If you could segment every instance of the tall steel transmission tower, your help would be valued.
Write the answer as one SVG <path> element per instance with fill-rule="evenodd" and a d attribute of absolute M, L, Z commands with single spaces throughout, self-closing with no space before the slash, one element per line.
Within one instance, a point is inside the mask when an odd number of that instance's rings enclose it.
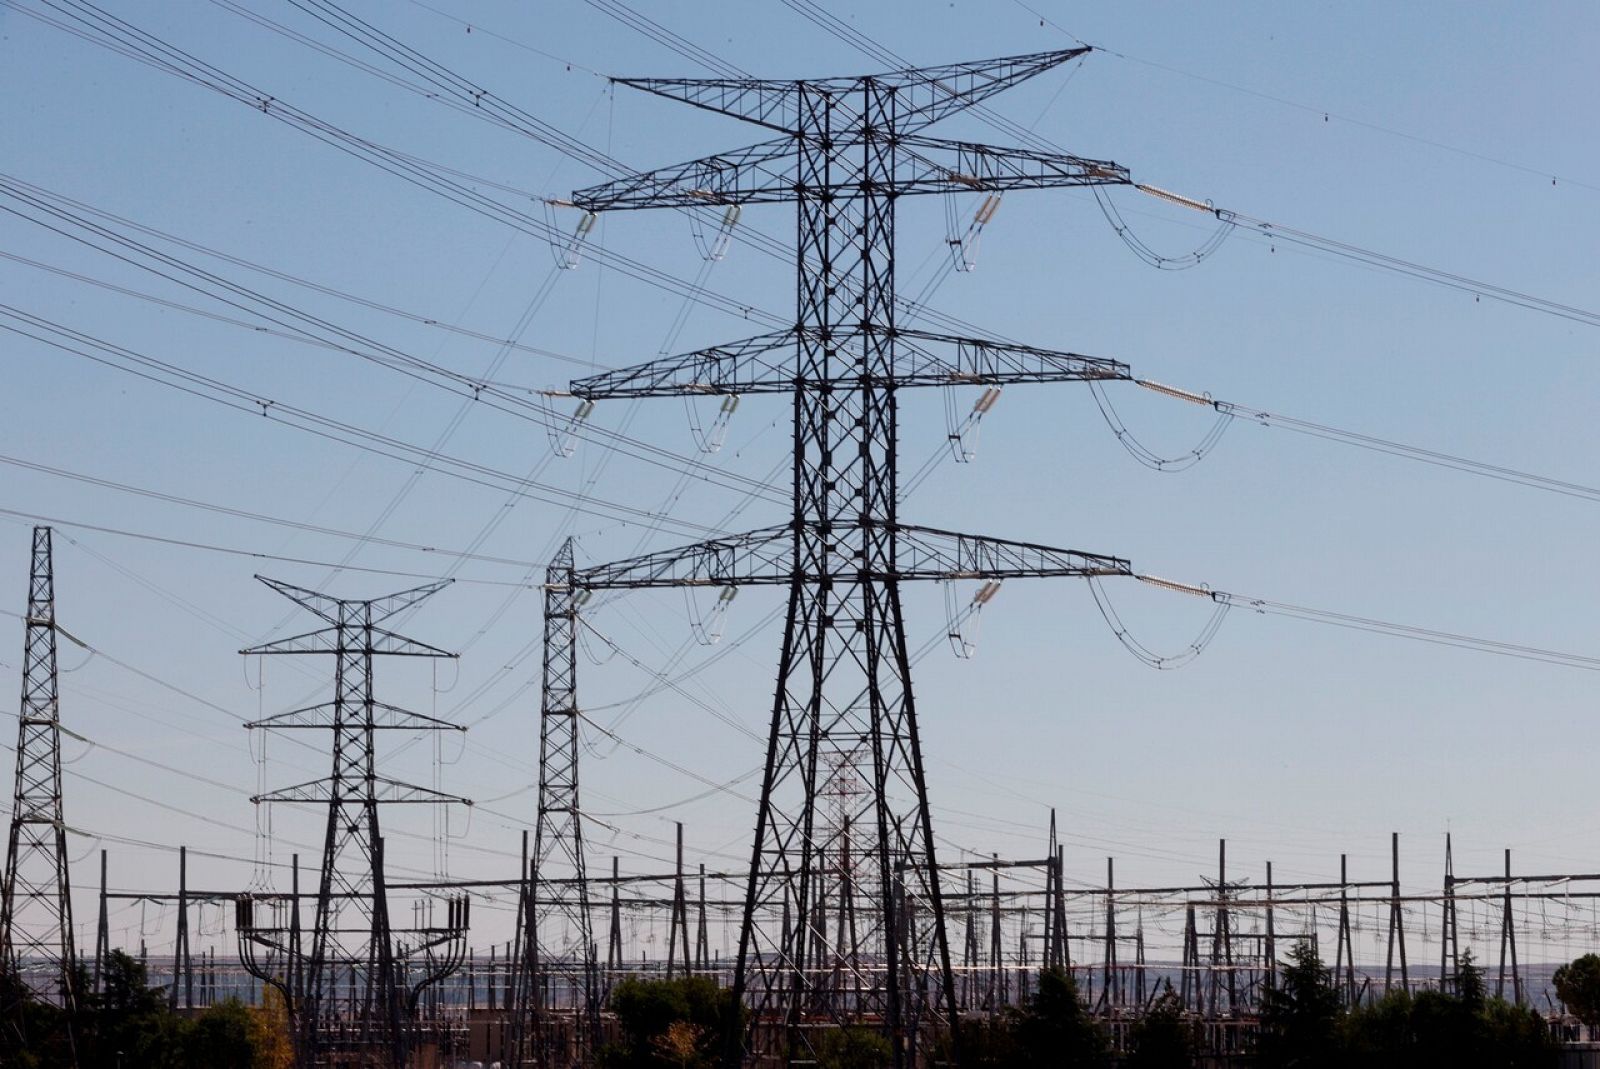
<path fill-rule="evenodd" d="M 898 326 L 895 286 L 895 206 L 901 196 L 1128 183 L 1127 171 L 1114 164 L 1058 153 L 929 138 L 922 129 L 1087 51 L 1075 49 L 965 64 L 825 80 L 621 80 L 623 84 L 762 126 L 776 136 L 758 144 L 579 191 L 573 203 L 588 211 L 789 202 L 797 204 L 797 317 L 790 329 L 580 380 L 571 389 L 581 399 L 758 393 L 790 394 L 793 408 L 793 512 L 788 524 L 574 573 L 574 585 L 588 589 L 706 584 L 769 583 L 788 588 L 788 606 L 736 966 L 734 991 L 754 1010 L 746 1053 L 757 1060 L 811 1060 L 813 1024 L 850 1020 L 877 1023 L 892 1039 L 897 1067 L 911 1061 L 933 1027 L 956 1029 L 955 998 L 899 590 L 904 580 L 1128 574 L 1123 560 L 908 525 L 899 520 L 898 397 L 902 388 L 1128 378 L 1124 364 L 1079 355 Z M 819 815 L 819 779 L 832 756 L 860 748 L 870 754 L 858 811 L 830 826 Z M 821 894 L 857 894 L 855 945 L 828 948 L 829 935 L 813 931 L 817 900 Z M 871 842 L 861 860 L 872 878 L 825 889 L 839 827 L 855 827 Z"/>
<path fill-rule="evenodd" d="M 320 729 L 332 732 L 332 766 L 330 776 L 264 794 L 251 801 L 304 803 L 326 806 L 327 825 L 309 949 L 303 948 L 296 895 L 286 922 L 279 916 L 263 925 L 248 902 L 239 914 L 241 954 L 252 973 L 283 990 L 293 1021 L 298 1065 L 406 1066 L 412 1017 L 418 993 L 459 966 L 468 921 L 464 900 L 451 902 L 445 926 L 406 929 L 391 922 L 379 809 L 385 804 L 471 802 L 378 775 L 375 743 L 377 730 L 463 730 L 460 726 L 374 700 L 373 669 L 376 656 L 443 658 L 456 656 L 378 626 L 447 586 L 447 580 L 372 600 L 342 600 L 258 576 L 263 583 L 325 621 L 326 627 L 241 651 L 248 655 L 332 655 L 335 659 L 334 692 L 330 702 L 286 712 L 246 725 L 254 729 L 289 730 Z"/>
<path fill-rule="evenodd" d="M 569 537 L 547 569 L 544 591 L 543 679 L 540 725 L 539 791 L 534 850 L 518 920 L 519 940 L 512 981 L 511 1066 L 585 1064 L 598 1039 L 599 976 L 587 884 L 578 770 L 579 751 L 576 658 L 579 601 L 586 595 L 574 584 L 574 551 Z M 553 866 L 569 875 L 561 879 L 550 879 Z M 571 1013 L 554 1014 L 556 1008 L 570 1009 Z"/>
<path fill-rule="evenodd" d="M 0 969 L 5 975 L 7 993 L 18 998 L 25 992 L 64 1008 L 70 1023 L 78 998 L 62 791 L 57 646 L 51 527 L 34 527 L 25 635 L 15 781 L 3 891 L 0 901 Z"/>

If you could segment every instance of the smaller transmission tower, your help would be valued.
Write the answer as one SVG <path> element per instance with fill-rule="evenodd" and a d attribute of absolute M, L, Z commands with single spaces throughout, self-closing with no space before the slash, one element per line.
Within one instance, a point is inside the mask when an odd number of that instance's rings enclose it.
<path fill-rule="evenodd" d="M 448 580 L 372 600 L 342 600 L 258 576 L 263 583 L 325 621 L 330 626 L 242 651 L 246 655 L 331 655 L 336 659 L 333 701 L 284 713 L 246 725 L 256 730 L 324 729 L 332 732 L 331 775 L 252 798 L 255 803 L 290 802 L 326 806 L 327 827 L 309 951 L 303 951 L 296 894 L 288 923 L 259 924 L 249 903 L 239 911 L 241 954 L 251 972 L 283 991 L 292 1017 L 298 1065 L 406 1066 L 412 1015 L 421 989 L 444 978 L 460 964 L 467 924 L 465 901 L 451 901 L 446 926 L 399 930 L 391 923 L 379 813 L 382 804 L 471 802 L 377 775 L 375 738 L 377 730 L 465 730 L 458 726 L 374 700 L 373 667 L 376 656 L 444 658 L 456 656 L 378 626 L 437 592 Z"/>
<path fill-rule="evenodd" d="M 598 1041 L 599 975 L 587 884 L 578 773 L 578 722 L 576 645 L 579 625 L 578 610 L 587 593 L 574 584 L 574 545 L 569 537 L 548 567 L 544 590 L 543 683 L 541 704 L 538 812 L 532 865 L 524 875 L 529 887 L 518 924 L 521 940 L 513 968 L 512 1065 L 582 1063 Z M 553 879 L 552 868 L 559 868 L 571 878 Z M 565 1001 L 571 1015 L 552 1013 Z M 569 1030 L 559 1024 L 570 1019 Z"/>
<path fill-rule="evenodd" d="M 65 1009 L 70 1018 L 76 1007 L 75 959 L 63 807 L 57 649 L 51 527 L 41 526 L 33 529 L 29 592 L 26 617 L 14 795 L 0 915 L 0 967 L 8 995 L 37 997 Z M 13 1018 L 19 1007 L 4 1007 Z"/>

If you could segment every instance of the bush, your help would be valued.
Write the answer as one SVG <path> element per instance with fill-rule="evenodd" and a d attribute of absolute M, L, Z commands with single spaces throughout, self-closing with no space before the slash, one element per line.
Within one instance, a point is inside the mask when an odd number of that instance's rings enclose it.
<path fill-rule="evenodd" d="M 1188 1017 L 1178 996 L 1169 989 L 1151 1005 L 1150 1009 L 1133 1025 L 1129 1035 L 1130 1053 L 1124 1063 L 1128 1069 L 1188 1069 L 1194 1065 L 1202 1040 L 1197 1023 Z"/>
<path fill-rule="evenodd" d="M 731 1031 L 741 1026 L 743 1016 L 736 1011 L 731 992 L 720 988 L 711 980 L 700 976 L 667 980 L 624 979 L 612 991 L 608 1004 L 617 1017 L 622 1039 L 601 1051 L 600 1062 L 609 1069 L 706 1069 L 719 1064 Z"/>

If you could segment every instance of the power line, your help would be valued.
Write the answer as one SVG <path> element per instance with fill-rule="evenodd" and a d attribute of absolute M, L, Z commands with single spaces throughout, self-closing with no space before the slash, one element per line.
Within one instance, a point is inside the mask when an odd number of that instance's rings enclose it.
<path fill-rule="evenodd" d="M 1134 380 L 1138 385 L 1168 397 L 1213 408 L 1225 419 L 1238 418 L 1263 427 L 1277 428 L 1367 450 L 1482 477 L 1584 500 L 1600 501 L 1600 488 L 1380 437 L 1272 412 L 1250 408 L 1238 403 L 1211 398 L 1207 395 L 1146 380 Z M 1120 427 L 1120 420 L 1112 408 L 1106 417 Z"/>
<path fill-rule="evenodd" d="M 1360 631 L 1560 666 L 1593 671 L 1600 670 L 1600 657 L 1596 657 L 1357 615 L 1343 612 L 1288 603 L 1214 589 L 1206 585 L 1179 582 L 1141 573 L 1134 577 L 1145 583 L 1172 592 L 1205 598 L 1221 606 L 1234 607 L 1264 615 L 1276 615 Z"/>
<path fill-rule="evenodd" d="M 224 303 L 330 345 L 334 349 L 510 416 L 539 424 L 549 430 L 568 432 L 570 423 L 560 421 L 538 401 L 422 359 L 193 265 L 81 217 L 44 199 L 49 193 L 0 175 L 0 192 L 98 238 L 109 241 L 138 256 L 154 259 L 159 268 L 1 203 L 0 210 L 13 214 L 82 244 Z M 616 432 L 588 425 L 570 429 L 584 437 L 615 445 L 624 452 L 649 464 L 680 470 L 685 461 L 675 453 Z M 734 473 L 700 471 L 699 478 L 736 487 L 757 485 L 754 481 Z"/>
<path fill-rule="evenodd" d="M 1101 45 L 1093 45 L 1096 51 L 1123 60 L 1277 104 L 1322 118 L 1325 122 L 1334 120 L 1456 155 L 1550 181 L 1552 185 L 1559 183 L 1600 192 L 1600 186 L 1575 179 L 1568 176 L 1392 127 L 1342 114 L 1335 110 L 1242 85 Z M 1012 0 L 1016 5 L 1040 20 L 1040 26 L 1049 25 L 1077 44 L 1089 44 L 1025 0 Z"/>
<path fill-rule="evenodd" d="M 237 387 L 31 315 L 0 304 L 0 316 L 17 320 L 22 326 L 0 321 L 0 329 L 33 339 L 47 345 L 249 415 L 256 416 L 411 465 L 423 458 L 433 463 L 446 462 L 449 466 L 435 469 L 442 474 L 521 497 L 553 503 L 571 503 L 579 496 L 573 492 L 543 484 L 522 485 L 522 477 L 460 458 L 452 457 L 279 401 L 254 395 Z M 653 519 L 652 515 L 640 509 L 586 496 L 573 508 L 608 518 Z M 676 528 L 690 530 L 705 530 L 690 521 L 668 520 Z"/>
<path fill-rule="evenodd" d="M 358 533 L 211 503 L 35 462 L 0 454 L 0 463 L 30 471 L 212 513 L 334 538 L 367 542 L 385 547 L 473 562 L 525 568 L 542 567 L 534 562 L 500 557 Z M 66 521 L 60 522 L 72 526 L 87 526 Z M 133 534 L 125 531 L 111 531 L 120 534 Z"/>

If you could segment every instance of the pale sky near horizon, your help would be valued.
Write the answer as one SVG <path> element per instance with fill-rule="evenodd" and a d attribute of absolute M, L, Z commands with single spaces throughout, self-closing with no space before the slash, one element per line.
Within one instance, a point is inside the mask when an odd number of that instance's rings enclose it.
<path fill-rule="evenodd" d="M 58 619 L 76 636 L 188 695 L 63 646 L 62 721 L 99 745 L 65 744 L 75 884 L 90 887 L 98 834 L 107 839 L 116 886 L 171 887 L 176 846 L 251 859 L 258 817 L 247 795 L 321 774 L 319 754 L 274 738 L 263 775 L 238 721 L 315 697 L 324 665 L 246 661 L 236 650 L 313 622 L 251 578 L 255 572 L 360 598 L 447 573 L 448 558 L 367 542 L 343 571 L 134 539 L 92 526 L 316 562 L 344 561 L 353 541 L 116 491 L 38 466 L 319 527 L 483 554 L 404 625 L 409 634 L 463 654 L 456 665 L 380 665 L 380 697 L 472 725 L 466 741 L 421 742 L 392 758 L 395 773 L 481 802 L 449 816 L 449 858 L 438 855 L 430 815 L 403 815 L 390 858 L 408 871 L 508 877 L 535 804 L 541 568 L 568 532 L 590 563 L 783 519 L 782 504 L 743 493 L 784 461 L 785 402 L 747 398 L 717 454 L 698 453 L 691 422 L 711 423 L 714 402 L 601 403 L 590 424 L 609 433 L 558 457 L 543 427 L 457 399 L 376 364 L 90 284 L 68 272 L 232 319 L 245 314 L 40 227 L 0 194 L 0 303 L 308 410 L 540 484 L 535 500 L 372 455 L 0 332 L 0 610 L 22 612 L 32 517 L 57 520 Z M 1591 800 L 1594 673 L 1235 610 L 1197 660 L 1160 673 L 1125 655 L 1079 582 L 1010 582 L 982 615 L 972 660 L 950 655 L 941 590 L 908 592 L 912 646 L 934 642 L 916 677 L 935 819 L 944 855 L 1033 856 L 1057 807 L 1072 882 L 1098 884 L 1111 854 L 1122 885 L 1194 882 L 1227 837 L 1231 870 L 1255 876 L 1270 858 L 1280 879 L 1333 879 L 1344 851 L 1356 879 L 1386 878 L 1390 831 L 1400 831 L 1407 886 L 1438 886 L 1445 830 L 1454 832 L 1457 872 L 1494 873 L 1507 846 L 1521 871 L 1597 871 L 1600 825 Z M 1600 133 L 1593 106 L 1600 13 L 1583 4 L 1071 5 L 1005 0 L 845 5 L 823 5 L 893 53 L 926 64 L 1091 44 L 1102 50 L 994 100 L 992 109 L 1079 155 L 1118 161 L 1144 181 L 1248 215 L 1583 309 L 1599 309 Z M 46 0 L 0 3 L 0 173 L 192 242 L 479 335 L 440 330 L 165 243 L 166 251 L 431 362 L 522 388 L 560 388 L 570 377 L 770 329 L 637 281 L 595 255 L 563 271 L 551 246 L 429 194 L 239 103 L 40 23 Z M 945 210 L 931 198 L 903 204 L 898 225 L 900 290 L 1003 337 L 1126 361 L 1135 374 L 1258 408 L 1589 486 L 1600 430 L 1590 411 L 1600 376 L 1595 327 L 1237 231 L 1194 270 L 1154 271 L 1125 248 L 1087 192 L 1009 194 L 982 236 L 973 272 L 950 271 Z M 1120 447 L 1080 385 L 1009 388 L 984 423 L 971 464 L 943 463 L 904 505 L 906 520 L 1128 557 L 1138 570 L 1263 598 L 1583 655 L 1596 651 L 1596 500 L 1510 485 L 1237 420 L 1203 462 L 1175 474 L 1143 468 Z M 737 867 L 747 852 L 777 649 L 777 593 L 746 591 L 731 603 L 721 644 L 697 644 L 712 598 L 649 593 L 606 601 L 579 664 L 584 707 L 627 745 L 590 733 L 582 760 L 594 867 L 659 872 L 682 819 L 692 860 Z M 610 86 L 601 74 L 699 76 L 709 71 L 586 4 L 436 3 L 350 9 L 555 128 L 640 170 L 763 139 L 764 131 Z M 602 180 L 590 166 L 241 17 L 241 9 L 398 78 L 399 72 L 290 3 L 176 2 L 114 8 L 127 21 L 342 129 L 462 171 L 487 194 L 544 218 L 537 200 Z M 640 0 L 631 6 L 736 67 L 773 78 L 865 72 L 883 67 L 774 0 L 677 4 Z M 595 245 L 784 319 L 792 315 L 792 269 L 741 242 L 709 264 L 678 214 L 614 213 L 594 228 Z M 1207 620 L 1205 604 L 1129 582 L 1105 587 L 1132 632 L 1155 650 L 1179 652 Z M 1132 430 L 1157 453 L 1181 455 L 1211 427 L 1205 411 L 1119 383 L 1106 388 Z M 1122 188 L 1110 194 L 1140 238 L 1174 257 L 1205 243 L 1216 221 Z M 905 400 L 904 470 L 944 448 L 946 409 L 932 390 Z M 15 707 L 22 626 L 0 615 L 0 708 Z M 317 815 L 278 812 L 274 862 L 320 837 Z M 252 879 L 247 861 L 195 859 L 193 882 L 231 889 Z M 739 224 L 792 244 L 792 207 L 749 208 Z M 1014 138 L 967 115 L 932 131 L 1008 145 Z M 713 657 L 674 692 L 637 667 L 678 675 Z M 86 889 L 75 906 L 80 928 L 95 916 Z M 982 198 L 954 201 L 962 229 Z M 126 753 L 203 775 L 176 777 Z"/>

